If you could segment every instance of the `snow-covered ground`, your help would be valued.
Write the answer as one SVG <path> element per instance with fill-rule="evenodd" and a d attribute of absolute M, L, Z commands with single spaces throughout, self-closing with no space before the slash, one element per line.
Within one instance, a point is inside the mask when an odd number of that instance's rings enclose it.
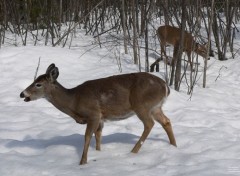
<path fill-rule="evenodd" d="M 174 147 L 169 144 L 167 136 L 160 125 L 156 123 L 151 133 L 138 154 L 129 153 L 143 131 L 143 125 L 136 116 L 123 121 L 105 123 L 103 134 L 102 151 L 95 151 L 95 140 L 93 139 L 88 153 L 88 165 L 78 166 L 83 148 L 85 126 L 77 124 L 74 120 L 59 111 L 44 99 L 27 103 L 20 99 L 19 95 L 33 80 L 39 57 L 41 57 L 41 62 L 38 74 L 43 74 L 50 63 L 55 63 L 60 72 L 58 81 L 67 88 L 73 87 L 87 80 L 120 74 L 114 57 L 109 56 L 106 49 L 95 48 L 86 52 L 89 48 L 79 46 L 72 49 L 37 46 L 17 47 L 7 46 L 0 49 L 0 155 L 0 176 L 80 176 L 91 176 L 99 175 L 110 176 L 114 175 L 149 176 L 163 175 L 168 176 L 207 176 L 240 175 L 240 61 L 240 57 L 223 62 L 212 59 L 208 70 L 207 89 L 197 86 L 190 102 L 189 97 L 185 92 L 176 92 L 172 89 L 169 97 L 164 106 L 165 114 L 171 119 L 178 147 Z M 130 56 L 121 55 L 123 73 L 138 71 L 137 66 L 133 65 Z M 219 70 L 223 65 L 221 71 L 219 76 Z M 159 76 L 159 73 L 154 73 Z"/>

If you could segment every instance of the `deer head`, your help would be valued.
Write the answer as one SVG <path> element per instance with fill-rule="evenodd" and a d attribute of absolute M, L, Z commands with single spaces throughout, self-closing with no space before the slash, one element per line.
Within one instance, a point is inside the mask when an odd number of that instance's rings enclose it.
<path fill-rule="evenodd" d="M 21 98 L 24 98 L 24 101 L 27 102 L 35 100 L 42 98 L 47 98 L 49 95 L 49 91 L 50 87 L 54 87 L 54 82 L 55 84 L 57 77 L 58 79 L 59 72 L 57 67 L 55 67 L 55 64 L 51 64 L 47 69 L 45 74 L 42 75 L 35 79 L 33 83 L 24 90 L 20 95 Z"/>

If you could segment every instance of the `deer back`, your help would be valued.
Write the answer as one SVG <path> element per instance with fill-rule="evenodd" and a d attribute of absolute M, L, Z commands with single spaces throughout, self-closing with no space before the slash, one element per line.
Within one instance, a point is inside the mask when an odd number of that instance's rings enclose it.
<path fill-rule="evenodd" d="M 146 73 L 136 73 L 119 75 L 88 81 L 71 89 L 64 88 L 57 80 L 59 73 L 57 67 L 50 65 L 51 69 L 46 71 L 46 73 L 40 76 L 28 87 L 19 95 L 27 102 L 39 99 L 40 98 L 45 98 L 57 108 L 75 119 L 78 123 L 85 123 L 89 120 L 93 120 L 93 118 L 101 118 L 104 120 L 116 120 L 129 117 L 137 109 L 143 108 L 150 110 L 155 106 L 162 103 L 164 98 L 168 95 L 169 90 L 164 81 L 156 76 Z"/>

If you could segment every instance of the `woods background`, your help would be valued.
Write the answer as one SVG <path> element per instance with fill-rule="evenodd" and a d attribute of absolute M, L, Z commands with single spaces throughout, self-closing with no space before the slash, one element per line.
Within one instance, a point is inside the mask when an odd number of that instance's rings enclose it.
<path fill-rule="evenodd" d="M 92 35 L 96 40 L 95 46 L 104 47 L 106 43 L 111 43 L 112 48 L 122 46 L 127 55 L 130 51 L 133 57 L 134 63 L 139 66 L 139 72 L 143 68 L 148 72 L 150 67 L 149 56 L 157 59 L 160 54 L 159 42 L 156 36 L 156 29 L 161 25 L 167 24 L 178 27 L 190 32 L 194 36 L 196 41 L 200 43 L 209 42 L 209 48 L 213 50 L 217 59 L 222 60 L 229 59 L 226 55 L 227 51 L 231 53 L 231 58 L 234 58 L 239 48 L 234 42 L 235 37 L 239 31 L 237 27 L 240 17 L 240 0 L 153 0 L 121 0 L 117 1 L 107 0 L 0 0 L 0 47 L 5 44 L 22 45 L 27 45 L 30 38 L 33 45 L 37 45 L 39 41 L 44 41 L 44 45 L 60 46 L 65 47 L 67 45 L 71 48 L 71 41 L 74 37 L 78 29 L 85 30 L 86 35 Z M 197 69 L 189 74 L 182 70 L 180 64 L 180 70 L 176 69 L 177 64 L 167 70 L 166 66 L 166 81 L 170 77 L 175 81 L 169 82 L 170 86 L 174 83 L 174 89 L 179 90 L 184 78 L 188 86 L 188 93 L 191 93 L 196 82 L 198 73 Z M 206 84 L 206 74 L 202 84 Z M 15 41 L 20 37 L 21 43 Z M 144 59 L 145 63 L 141 63 Z"/>

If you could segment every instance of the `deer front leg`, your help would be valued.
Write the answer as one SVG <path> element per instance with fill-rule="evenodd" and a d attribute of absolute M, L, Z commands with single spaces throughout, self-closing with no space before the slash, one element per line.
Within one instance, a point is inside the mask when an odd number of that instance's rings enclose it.
<path fill-rule="evenodd" d="M 161 49 L 161 58 L 164 60 L 165 64 L 170 64 L 171 66 L 171 64 L 168 59 L 168 57 L 166 53 L 166 43 L 162 42 L 160 45 Z M 163 58 L 163 53 L 164 55 L 165 58 Z"/>
<path fill-rule="evenodd" d="M 188 62 L 189 60 L 190 68 L 191 72 L 194 72 L 193 63 L 191 56 L 191 52 L 187 52 Z"/>
<path fill-rule="evenodd" d="M 97 130 L 97 129 L 99 125 L 99 120 L 95 121 L 97 120 L 94 120 L 89 122 L 88 121 L 87 126 L 85 134 L 85 140 L 83 152 L 82 157 L 80 163 L 80 165 L 86 164 L 87 162 L 87 156 L 88 150 L 93 133 Z"/>
<path fill-rule="evenodd" d="M 96 146 L 96 150 L 100 151 L 101 150 L 101 146 L 102 134 L 102 130 L 104 125 L 102 120 L 99 124 L 97 131 L 95 132 Z"/>

